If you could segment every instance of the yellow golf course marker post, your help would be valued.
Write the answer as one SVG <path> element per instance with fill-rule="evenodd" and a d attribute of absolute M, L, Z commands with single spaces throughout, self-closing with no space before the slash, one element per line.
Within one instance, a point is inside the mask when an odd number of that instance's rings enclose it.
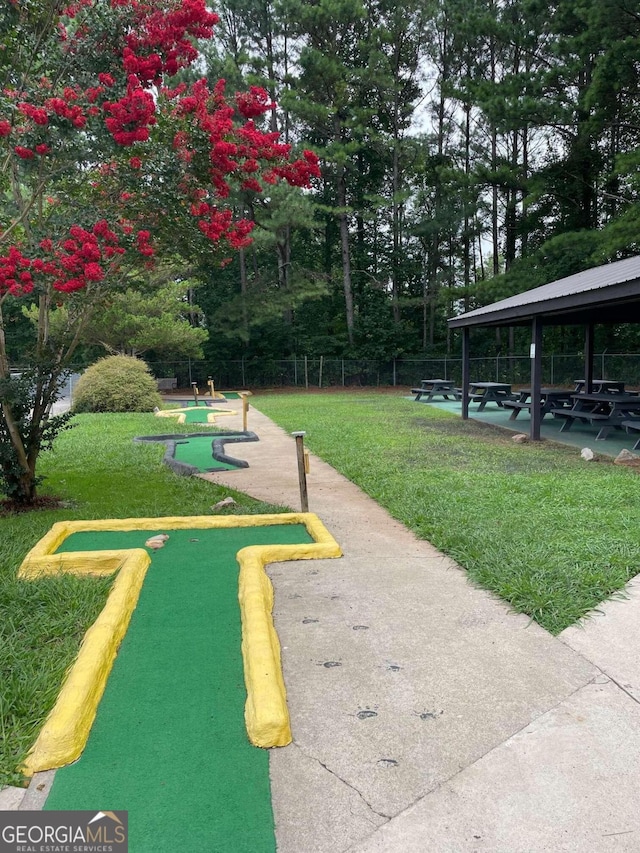
<path fill-rule="evenodd" d="M 288 545 L 255 545 L 240 549 L 236 555 L 239 563 L 239 597 L 242 631 L 242 652 L 246 690 L 245 721 L 249 740 L 258 747 L 284 746 L 292 741 L 280 655 L 280 644 L 272 621 L 273 587 L 264 567 L 269 563 L 296 560 L 340 557 L 342 553 L 339 545 L 314 513 L 285 513 L 277 514 L 113 519 L 59 522 L 30 550 L 20 567 L 18 577 L 26 579 L 65 572 L 103 575 L 119 572 L 103 609 L 84 637 L 76 660 L 68 672 L 56 702 L 22 768 L 27 778 L 39 771 L 60 767 L 77 759 L 84 749 L 119 646 L 126 632 L 151 560 L 147 552 L 140 548 L 115 550 L 55 553 L 67 537 L 77 532 L 230 528 L 287 524 L 303 524 L 314 542 Z"/>

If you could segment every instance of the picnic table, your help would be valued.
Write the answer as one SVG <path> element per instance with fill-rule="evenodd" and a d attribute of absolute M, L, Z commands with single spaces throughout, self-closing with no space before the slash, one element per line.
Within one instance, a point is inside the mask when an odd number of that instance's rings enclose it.
<path fill-rule="evenodd" d="M 572 404 L 572 391 L 564 389 L 540 388 L 540 419 L 543 420 L 546 414 L 550 413 L 555 408 L 560 408 L 566 406 L 570 408 Z M 513 409 L 512 410 L 509 420 L 515 420 L 520 412 L 526 408 L 530 413 L 532 403 L 531 399 L 532 389 L 528 388 L 524 388 L 517 392 L 518 396 L 516 400 L 505 400 L 502 407 Z"/>
<path fill-rule="evenodd" d="M 448 401 L 451 397 L 456 400 L 461 399 L 461 393 L 459 389 L 455 388 L 455 384 L 453 380 L 433 379 L 422 379 L 420 388 L 412 388 L 411 393 L 415 394 L 415 400 L 419 401 L 425 396 L 428 403 L 436 396 L 441 396 Z"/>
<path fill-rule="evenodd" d="M 621 393 L 625 393 L 625 382 L 601 379 L 591 381 L 591 393 L 602 393 L 606 394 Z M 584 379 L 574 380 L 575 389 L 576 394 L 584 392 L 585 384 L 586 384 Z"/>
<path fill-rule="evenodd" d="M 621 422 L 621 427 L 625 429 L 627 433 L 634 432 L 640 432 L 640 419 L 635 421 L 626 420 Z M 640 449 L 640 436 L 636 441 L 631 450 L 636 450 Z"/>
<path fill-rule="evenodd" d="M 505 401 L 517 399 L 512 393 L 510 384 L 493 382 L 471 382 L 469 385 L 469 398 L 474 402 L 479 402 L 478 411 L 483 411 L 487 403 L 491 402 L 495 402 L 499 407 L 503 407 Z"/>
<path fill-rule="evenodd" d="M 596 436 L 596 440 L 604 440 L 612 429 L 621 429 L 625 423 L 640 423 L 640 395 L 617 392 L 606 394 L 602 393 L 580 394 L 572 394 L 573 405 L 569 408 L 555 408 L 551 410 L 553 416 L 563 417 L 565 421 L 560 428 L 560 432 L 568 431 L 577 420 L 599 426 L 599 430 Z"/>

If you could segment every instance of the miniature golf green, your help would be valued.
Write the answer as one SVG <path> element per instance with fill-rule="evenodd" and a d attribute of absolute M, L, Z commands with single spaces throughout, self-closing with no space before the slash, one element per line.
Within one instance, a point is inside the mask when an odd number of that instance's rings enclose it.
<path fill-rule="evenodd" d="M 185 423 L 211 423 L 208 420 L 209 415 L 216 414 L 228 414 L 228 410 L 222 409 L 218 409 L 204 405 L 193 405 L 183 410 L 185 418 Z"/>
<path fill-rule="evenodd" d="M 268 770 L 268 752 L 250 745 L 244 726 L 245 687 L 243 677 L 236 552 L 247 545 L 307 543 L 313 541 L 303 525 L 282 525 L 213 529 L 171 530 L 165 547 L 153 553 L 137 606 L 116 658 L 85 750 L 77 762 L 58 770 L 45 809 L 128 810 L 130 849 L 138 853 L 174 853 L 178 850 L 201 850 L 219 853 L 258 853 L 275 850 Z M 148 530 L 75 533 L 66 539 L 59 551 L 79 551 L 144 547 L 146 539 L 164 530 Z"/>
<path fill-rule="evenodd" d="M 240 466 L 214 458 L 212 451 L 212 445 L 215 435 L 192 437 L 186 435 L 183 440 L 176 441 L 173 459 L 198 468 L 201 472 L 219 470 L 232 470 Z M 238 441 L 242 439 L 242 434 L 228 436 Z"/>

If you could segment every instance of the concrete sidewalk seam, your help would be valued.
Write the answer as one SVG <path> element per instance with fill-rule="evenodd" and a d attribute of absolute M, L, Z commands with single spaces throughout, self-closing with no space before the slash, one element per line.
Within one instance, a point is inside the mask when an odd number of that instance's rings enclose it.
<path fill-rule="evenodd" d="M 395 814 L 388 816 L 388 822 L 394 821 L 402 815 L 414 808 L 420 803 L 440 791 L 445 789 L 462 774 L 477 765 L 527 729 L 537 721 L 558 709 L 566 702 L 590 685 L 599 684 L 616 683 L 603 673 L 594 676 L 588 681 L 570 693 L 551 707 L 532 718 L 528 723 L 512 733 L 503 741 L 495 745 L 469 764 L 462 767 L 445 779 L 441 780 L 438 784 L 423 793 Z M 348 853 L 361 849 L 361 845 L 376 835 L 386 824 L 377 827 L 370 835 L 362 838 L 341 852 Z M 621 692 L 626 693 L 622 687 Z"/>
<path fill-rule="evenodd" d="M 366 806 L 371 812 L 388 821 L 394 816 L 377 811 L 366 799 L 359 789 L 341 777 L 326 764 L 322 762 L 319 758 L 307 752 L 298 744 L 294 742 L 294 744 L 300 751 L 304 755 L 316 763 L 340 782 L 355 792 Z"/>

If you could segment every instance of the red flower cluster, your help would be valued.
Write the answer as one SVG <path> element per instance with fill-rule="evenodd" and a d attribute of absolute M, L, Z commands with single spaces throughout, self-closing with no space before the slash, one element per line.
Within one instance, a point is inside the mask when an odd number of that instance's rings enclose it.
<path fill-rule="evenodd" d="M 27 117 L 33 120 L 36 125 L 46 126 L 49 120 L 47 112 L 44 108 L 35 106 L 25 102 L 21 102 L 17 104 L 18 110 Z"/>
<path fill-rule="evenodd" d="M 77 100 L 77 96 L 73 89 L 65 89 L 64 92 L 65 97 L 54 97 L 50 98 L 45 101 L 45 106 L 50 115 L 54 114 L 60 118 L 70 121 L 73 127 L 77 129 L 85 128 L 87 118 L 81 106 L 77 104 L 68 102 Z"/>
<path fill-rule="evenodd" d="M 198 226 L 201 232 L 209 239 L 215 242 L 226 240 L 232 248 L 237 249 L 245 247 L 251 243 L 250 234 L 254 227 L 254 223 L 245 219 L 240 220 L 234 223 L 232 219 L 232 211 L 228 209 L 220 209 L 205 202 L 200 202 L 192 205 L 191 211 L 194 216 L 204 217 L 198 220 Z"/>
<path fill-rule="evenodd" d="M 109 226 L 106 220 L 99 220 L 90 231 L 75 224 L 69 230 L 69 238 L 56 247 L 50 239 L 41 240 L 40 247 L 46 254 L 44 258 L 37 258 L 32 263 L 33 270 L 50 278 L 52 286 L 55 290 L 68 293 L 85 288 L 88 282 L 104 280 L 106 274 L 105 267 L 116 257 L 125 253 L 125 248 L 120 246 L 118 236 Z"/>
<path fill-rule="evenodd" d="M 257 193 L 282 178 L 293 186 L 308 187 L 311 179 L 320 175 L 316 154 L 306 150 L 302 159 L 290 163 L 291 146 L 280 143 L 278 134 L 261 131 L 253 121 L 275 107 L 265 89 L 256 86 L 235 95 L 235 107 L 226 101 L 224 79 L 211 88 L 205 79 L 152 93 L 149 89 L 193 62 L 198 55 L 192 39 L 210 38 L 218 16 L 208 11 L 205 0 L 110 0 L 113 10 L 121 10 L 123 40 L 119 49 L 100 59 L 98 67 L 112 70 L 99 72 L 93 86 L 82 83 L 59 87 L 43 76 L 30 101 L 27 93 L 11 87 L 4 90 L 10 112 L 0 119 L 0 142 L 15 156 L 26 162 L 48 155 L 65 133 L 85 128 L 92 119 L 91 137 L 99 141 L 102 121 L 117 146 L 127 147 L 147 141 L 160 113 L 175 125 L 173 144 L 179 172 L 177 193 L 193 201 L 190 211 L 205 238 L 236 249 L 249 245 L 253 223 L 244 219 L 234 223 L 232 210 L 220 208 L 220 201 L 230 195 L 229 176 L 233 176 L 240 188 Z M 104 219 L 87 229 L 74 225 L 62 241 L 42 240 L 40 257 L 27 258 L 19 246 L 13 246 L 0 260 L 0 293 L 29 294 L 39 276 L 57 291 L 69 293 L 103 280 L 127 248 L 150 263 L 154 251 L 149 230 L 136 230 L 141 224 L 123 218 L 113 231 Z M 121 183 L 154 158 L 147 146 L 135 149 L 135 156 L 114 156 L 112 164 L 96 156 L 95 169 L 102 177 L 89 185 L 103 196 L 128 202 L 134 186 Z M 89 32 L 89 23 L 79 19 L 68 31 L 61 29 L 65 53 L 73 57 Z M 67 0 L 66 16 L 72 19 L 94 4 L 95 0 Z M 135 192 L 136 196 L 146 184 L 143 179 Z M 246 121 L 237 128 L 238 114 Z M 153 189 L 153 172 L 147 185 Z M 128 161 L 128 169 L 117 168 Z"/>
<path fill-rule="evenodd" d="M 291 186 L 306 187 L 310 185 L 311 178 L 320 176 L 319 162 L 316 153 L 306 149 L 303 153 L 303 159 L 295 162 L 273 167 L 272 171 L 277 175 L 285 179 Z"/>
<path fill-rule="evenodd" d="M 33 289 L 33 279 L 30 271 L 31 261 L 23 255 L 19 247 L 11 246 L 6 256 L 0 256 L 0 297 L 7 292 L 14 296 L 21 296 L 30 293 Z"/>
<path fill-rule="evenodd" d="M 127 146 L 137 142 L 145 142 L 149 137 L 149 126 L 156 124 L 155 111 L 155 103 L 152 94 L 142 88 L 135 75 L 130 75 L 128 83 L 127 94 L 117 101 L 104 103 L 104 111 L 112 117 L 105 119 L 105 125 L 112 135 L 115 142 L 120 145 Z"/>
<path fill-rule="evenodd" d="M 262 88 L 255 86 L 251 86 L 249 92 L 236 93 L 236 102 L 238 110 L 246 119 L 251 119 L 261 115 L 276 106 L 269 99 L 268 93 Z"/>
<path fill-rule="evenodd" d="M 160 83 L 162 73 L 175 75 L 179 70 L 191 64 L 198 56 L 190 38 L 211 38 L 213 32 L 212 28 L 219 19 L 217 15 L 207 11 L 204 0 L 181 0 L 172 11 L 158 9 L 155 3 L 121 0 L 111 0 L 114 6 L 130 6 L 137 18 L 136 24 L 126 39 L 127 44 L 123 52 L 124 67 L 127 72 L 136 74 L 143 84 Z"/>

